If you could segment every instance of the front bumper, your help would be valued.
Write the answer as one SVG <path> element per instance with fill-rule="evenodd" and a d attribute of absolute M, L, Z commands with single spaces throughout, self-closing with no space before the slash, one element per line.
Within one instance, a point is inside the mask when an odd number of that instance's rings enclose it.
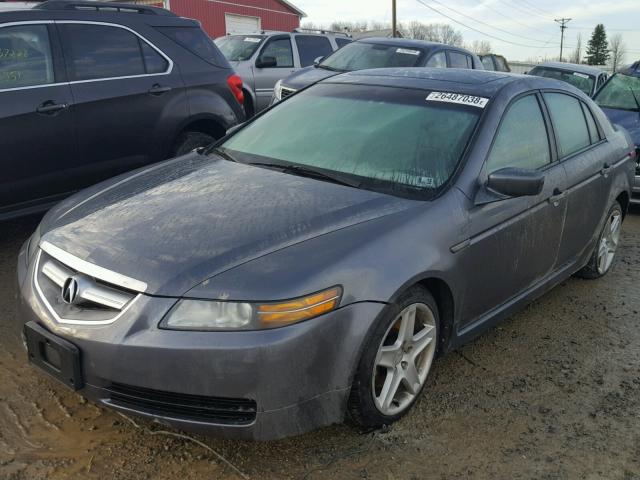
<path fill-rule="evenodd" d="M 33 321 L 55 335 L 67 340 L 79 348 L 84 387 L 78 392 L 96 402 L 121 411 L 154 419 L 163 424 L 187 430 L 234 438 L 266 440 L 295 435 L 343 420 L 352 379 L 365 335 L 385 305 L 375 303 L 360 303 L 347 306 L 312 320 L 274 330 L 239 332 L 191 332 L 162 330 L 157 328 L 158 323 L 176 300 L 143 295 L 113 324 L 101 326 L 61 325 L 52 318 L 34 287 L 33 276 L 34 265 L 26 266 L 25 252 L 21 252 L 18 267 L 20 291 L 18 302 L 18 317 L 22 323 Z M 144 396 L 146 391 L 223 399 L 241 399 L 255 401 L 256 411 L 253 420 L 241 424 L 218 421 L 209 421 L 169 411 L 164 412 L 119 402 L 113 391 L 124 386 L 138 390 Z"/>

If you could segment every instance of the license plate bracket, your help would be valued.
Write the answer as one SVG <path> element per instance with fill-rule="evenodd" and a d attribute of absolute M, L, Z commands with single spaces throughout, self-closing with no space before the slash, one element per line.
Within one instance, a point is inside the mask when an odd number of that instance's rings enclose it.
<path fill-rule="evenodd" d="M 84 385 L 81 369 L 80 350 L 72 343 L 51 333 L 32 320 L 24 325 L 24 332 L 28 355 L 30 363 L 36 366 L 67 386 L 74 390 L 80 390 Z"/>

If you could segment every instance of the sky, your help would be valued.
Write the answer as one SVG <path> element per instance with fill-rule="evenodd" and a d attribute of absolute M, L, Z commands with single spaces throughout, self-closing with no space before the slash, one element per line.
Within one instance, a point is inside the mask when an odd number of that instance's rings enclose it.
<path fill-rule="evenodd" d="M 621 34 L 627 50 L 625 64 L 640 59 L 640 4 L 639 0 L 397 0 L 397 14 L 399 22 L 420 21 L 424 23 L 447 23 L 462 33 L 465 42 L 470 44 L 475 40 L 488 40 L 494 52 L 504 55 L 507 59 L 525 61 L 531 59 L 541 60 L 558 56 L 560 48 L 560 27 L 553 19 L 571 18 L 565 31 L 565 56 L 575 48 L 577 35 L 582 34 L 583 53 L 596 23 L 604 23 L 609 39 L 613 34 Z M 361 20 L 391 22 L 391 0 L 291 0 L 308 15 L 304 20 L 328 26 L 334 20 L 354 21 Z"/>

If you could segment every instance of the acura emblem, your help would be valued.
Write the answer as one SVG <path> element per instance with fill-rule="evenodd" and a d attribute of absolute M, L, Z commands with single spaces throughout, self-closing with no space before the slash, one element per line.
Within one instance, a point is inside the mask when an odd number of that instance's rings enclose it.
<path fill-rule="evenodd" d="M 70 304 L 74 304 L 77 298 L 78 298 L 79 288 L 78 280 L 74 277 L 68 277 L 65 282 L 62 289 L 62 298 L 65 303 Z"/>

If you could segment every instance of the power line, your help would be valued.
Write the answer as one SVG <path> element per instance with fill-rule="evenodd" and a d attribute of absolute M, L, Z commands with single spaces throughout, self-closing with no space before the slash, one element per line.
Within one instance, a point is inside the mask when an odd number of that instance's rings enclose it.
<path fill-rule="evenodd" d="M 489 5 L 485 3 L 482 4 L 478 6 L 485 8 L 502 17 L 514 23 L 526 28 L 530 30 L 533 30 L 534 28 L 522 22 L 511 16 L 507 15 L 499 10 L 494 8 Z M 544 43 L 548 43 L 548 40 L 547 42 Z"/>
<path fill-rule="evenodd" d="M 430 0 L 433 2 L 461 16 L 469 19 L 475 22 L 493 29 L 507 34 L 516 37 L 540 43 L 545 43 L 544 40 L 528 37 L 522 35 L 516 34 L 501 28 L 492 25 L 483 21 L 477 19 L 471 16 L 456 10 L 449 6 L 445 5 L 438 0 Z"/>
<path fill-rule="evenodd" d="M 553 18 L 552 17 L 544 15 L 542 15 L 534 11 L 528 10 L 522 8 L 518 5 L 509 3 L 505 0 L 500 0 L 500 2 L 514 9 L 516 9 L 525 14 L 529 15 L 532 13 L 546 20 L 550 20 Z"/>
<path fill-rule="evenodd" d="M 548 18 L 553 18 L 547 16 L 547 12 L 532 4 L 529 1 L 525 0 L 520 0 L 523 4 L 527 6 L 530 10 L 534 11 L 534 14 L 536 10 L 537 11 L 544 15 L 544 16 Z"/>
<path fill-rule="evenodd" d="M 523 44 L 504 39 L 488 33 L 482 31 L 474 27 L 468 25 L 440 11 L 434 7 L 426 3 L 422 0 L 415 0 L 419 3 L 425 7 L 446 18 L 447 18 L 453 22 L 487 37 L 505 43 L 528 48 L 557 48 L 554 46 L 542 47 Z"/>

